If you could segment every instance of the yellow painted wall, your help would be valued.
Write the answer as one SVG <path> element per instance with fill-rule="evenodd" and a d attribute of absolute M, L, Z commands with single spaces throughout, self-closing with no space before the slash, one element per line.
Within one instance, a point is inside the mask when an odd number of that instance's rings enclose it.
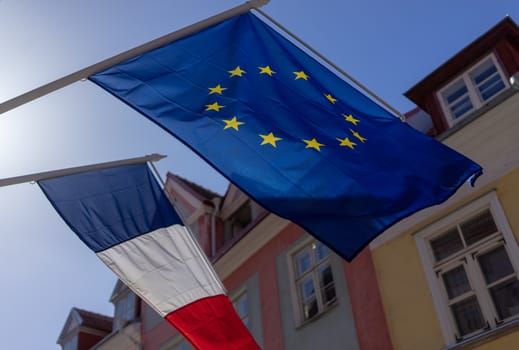
<path fill-rule="evenodd" d="M 479 346 L 474 347 L 470 349 L 477 350 L 514 350 L 519 349 L 519 331 L 516 330 L 515 332 L 496 338 Z"/>
<path fill-rule="evenodd" d="M 498 197 L 502 206 L 511 228 L 517 240 L 519 241 L 519 170 L 517 170 L 512 173 L 501 180 L 497 189 Z M 517 348 L 519 349 L 519 344 Z"/>
<path fill-rule="evenodd" d="M 444 343 L 438 321 L 435 316 L 435 312 L 431 297 L 413 237 L 408 234 L 396 238 L 373 251 L 373 258 L 392 342 L 395 350 L 433 350 L 441 349 Z"/>
<path fill-rule="evenodd" d="M 475 191 L 455 204 L 423 222 L 409 230 L 373 249 L 372 253 L 383 303 L 393 344 L 395 350 L 437 350 L 442 349 L 446 346 L 422 265 L 415 240 L 412 234 L 431 222 L 438 219 L 481 196 L 495 189 L 515 236 L 519 241 L 519 170 L 515 170 L 502 178 Z M 498 350 L 519 349 L 519 330 L 511 334 L 494 339 L 473 349 L 484 350 Z"/>

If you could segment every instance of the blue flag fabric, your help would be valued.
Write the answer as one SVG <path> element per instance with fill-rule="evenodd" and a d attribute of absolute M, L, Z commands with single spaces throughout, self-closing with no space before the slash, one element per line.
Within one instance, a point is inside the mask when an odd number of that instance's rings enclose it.
<path fill-rule="evenodd" d="M 40 187 L 53 206 L 67 224 L 88 247 L 96 253 L 103 251 L 119 244 L 160 228 L 182 223 L 181 219 L 171 205 L 146 164 L 136 164 L 91 171 L 38 181 Z"/>
<path fill-rule="evenodd" d="M 482 172 L 479 165 L 402 122 L 292 43 L 253 14 L 247 13 L 112 67 L 89 78 L 94 82 L 138 111 L 186 144 L 252 198 L 271 212 L 295 222 L 347 260 L 351 259 L 374 238 L 395 223 L 421 209 L 445 201 L 469 178 Z"/>

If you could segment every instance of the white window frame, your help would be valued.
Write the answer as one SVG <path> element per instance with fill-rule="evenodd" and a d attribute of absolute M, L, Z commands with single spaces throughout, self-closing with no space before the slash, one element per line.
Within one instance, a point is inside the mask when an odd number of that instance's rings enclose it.
<path fill-rule="evenodd" d="M 249 331 L 252 329 L 251 318 L 251 313 L 250 315 L 251 308 L 249 295 L 248 295 L 246 287 L 242 287 L 233 293 L 231 300 L 233 306 L 237 314 L 240 318 Z M 246 315 L 242 315 L 239 311 L 237 307 L 238 302 L 244 297 L 248 298 L 247 299 L 247 311 Z"/>
<path fill-rule="evenodd" d="M 461 339 L 456 339 L 457 329 L 449 309 L 448 300 L 442 284 L 434 270 L 435 261 L 429 241 L 453 226 L 469 218 L 485 209 L 489 209 L 500 234 L 484 243 L 478 255 L 495 247 L 500 240 L 504 240 L 504 245 L 511 263 L 516 272 L 519 273 L 519 247 L 495 192 L 491 192 L 434 223 L 415 234 L 415 239 L 428 285 L 432 295 L 434 305 L 439 319 L 442 332 L 446 343 L 450 345 L 457 343 Z M 482 298 L 478 295 L 478 299 L 484 319 L 489 323 L 490 329 L 494 329 L 502 323 L 496 324 L 494 317 L 496 313 L 492 302 L 489 296 Z M 486 285 L 472 286 L 477 289 L 476 293 L 485 294 Z M 472 275 L 481 275 L 478 271 Z M 465 339 L 470 337 L 466 335 Z M 517 319 L 516 315 L 513 319 Z"/>
<path fill-rule="evenodd" d="M 314 281 L 315 290 L 318 307 L 318 313 L 309 319 L 305 319 L 301 305 L 302 298 L 299 293 L 297 283 L 297 276 L 294 257 L 300 252 L 310 245 L 312 245 L 319 241 L 314 238 L 309 236 L 287 252 L 287 262 L 290 281 L 290 291 L 293 309 L 293 315 L 296 326 L 297 327 L 301 326 L 318 318 L 334 306 L 338 304 L 338 299 L 337 294 L 334 303 L 325 307 L 323 304 L 318 281 Z M 326 259 L 332 271 L 335 292 L 337 293 L 337 289 L 336 285 L 337 281 L 336 271 L 333 270 L 332 257 L 332 252 L 328 247 L 329 254 L 323 261 Z M 311 269 L 315 270 L 315 265 L 312 265 Z M 317 265 L 322 265 L 325 263 L 321 262 Z"/>
<path fill-rule="evenodd" d="M 436 94 L 449 125 L 451 127 L 468 115 L 484 106 L 490 101 L 511 87 L 506 76 L 494 53 L 490 53 L 474 65 L 438 91 Z M 498 74 L 505 86 L 505 88 L 486 100 L 482 99 L 477 88 L 471 78 L 470 74 L 488 60 L 489 58 L 496 68 Z M 462 80 L 468 91 L 468 96 L 472 104 L 473 108 L 456 118 L 452 116 L 449 106 L 444 99 L 443 94 L 444 92 L 460 81 Z"/>

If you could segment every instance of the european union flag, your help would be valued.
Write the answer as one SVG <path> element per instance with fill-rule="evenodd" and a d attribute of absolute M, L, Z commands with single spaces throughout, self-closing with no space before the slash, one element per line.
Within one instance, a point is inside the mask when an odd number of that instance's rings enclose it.
<path fill-rule="evenodd" d="M 480 166 L 431 138 L 416 131 L 382 108 L 254 15 L 248 13 L 231 19 L 101 72 L 90 79 L 141 113 L 189 146 L 253 199 L 270 211 L 298 224 L 347 260 L 351 260 L 367 244 L 391 225 L 421 209 L 445 201 L 470 177 L 481 172 Z"/>

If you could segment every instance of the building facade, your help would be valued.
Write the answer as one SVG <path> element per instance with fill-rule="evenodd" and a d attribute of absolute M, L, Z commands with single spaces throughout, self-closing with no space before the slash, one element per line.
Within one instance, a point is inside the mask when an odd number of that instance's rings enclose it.
<path fill-rule="evenodd" d="M 371 244 L 372 253 L 393 346 L 400 350 L 475 349 L 482 350 L 519 348 L 519 251 L 517 242 L 519 228 L 519 95 L 510 83 L 510 78 L 519 71 L 519 28 L 510 18 L 506 18 L 466 47 L 408 91 L 405 95 L 431 116 L 430 134 L 482 165 L 485 173 L 477 180 L 475 188 L 465 186 L 444 204 L 424 210 L 404 220 L 387 231 Z"/>

